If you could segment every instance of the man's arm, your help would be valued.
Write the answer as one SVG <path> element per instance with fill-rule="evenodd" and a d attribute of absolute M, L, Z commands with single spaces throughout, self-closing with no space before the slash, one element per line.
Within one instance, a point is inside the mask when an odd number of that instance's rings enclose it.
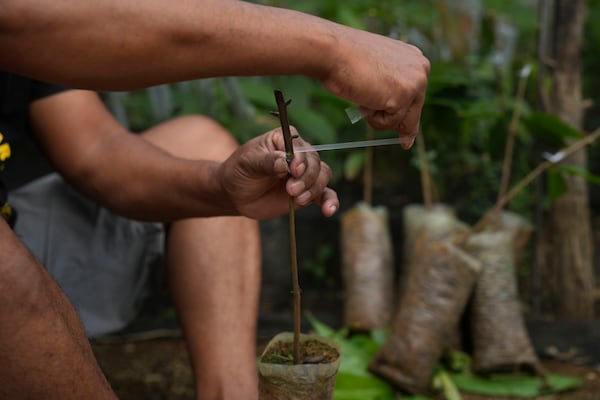
<path fill-rule="evenodd" d="M 72 185 L 102 204 L 126 216 L 146 220 L 170 221 L 181 218 L 224 215 L 243 215 L 254 218 L 271 218 L 288 212 L 288 195 L 295 196 L 298 207 L 313 203 L 320 205 L 324 214 L 330 216 L 338 209 L 338 201 L 335 192 L 326 187 L 332 172 L 320 160 L 316 153 L 302 153 L 297 155 L 289 168 L 293 177 L 289 178 L 281 132 L 273 131 L 255 138 L 241 147 L 223 163 L 205 160 L 193 160 L 176 157 L 137 135 L 126 131 L 112 116 L 94 92 L 79 90 L 71 90 L 36 100 L 30 107 L 30 118 L 36 137 L 56 168 Z M 311 197 L 299 197 L 309 190 Z M 295 182 L 303 182 L 299 189 Z"/>
<path fill-rule="evenodd" d="M 319 79 L 333 94 L 362 106 L 368 120 L 375 128 L 398 130 L 401 135 L 414 136 L 418 129 L 418 122 L 425 94 L 429 63 L 419 50 L 405 43 L 378 35 L 353 29 L 307 14 L 235 0 L 180 0 L 167 5 L 161 0 L 109 0 L 98 2 L 35 0 L 3 0 L 0 14 L 0 67 L 44 80 L 80 87 L 99 89 L 128 89 L 166 82 L 213 76 L 299 74 Z"/>

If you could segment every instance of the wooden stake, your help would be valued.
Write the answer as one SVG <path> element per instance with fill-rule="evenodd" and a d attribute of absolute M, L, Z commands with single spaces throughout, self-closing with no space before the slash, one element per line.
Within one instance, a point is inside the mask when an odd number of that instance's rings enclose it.
<path fill-rule="evenodd" d="M 430 211 L 433 201 L 433 186 L 431 180 L 431 175 L 430 175 L 424 139 L 421 132 L 419 132 L 416 137 L 418 153 L 421 168 L 420 169 L 422 191 L 425 209 Z"/>
<path fill-rule="evenodd" d="M 363 200 L 368 206 L 372 205 L 373 187 L 373 148 L 368 146 L 365 150 L 365 158 L 363 174 Z M 373 131 L 371 127 L 367 127 L 367 140 L 371 140 L 373 137 Z"/>

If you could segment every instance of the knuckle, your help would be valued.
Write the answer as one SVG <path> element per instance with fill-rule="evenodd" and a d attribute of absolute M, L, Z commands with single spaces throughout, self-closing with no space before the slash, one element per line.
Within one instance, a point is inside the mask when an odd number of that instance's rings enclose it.
<path fill-rule="evenodd" d="M 425 57 L 423 57 L 423 66 L 425 71 L 428 76 L 431 70 L 431 63 L 429 59 Z"/>

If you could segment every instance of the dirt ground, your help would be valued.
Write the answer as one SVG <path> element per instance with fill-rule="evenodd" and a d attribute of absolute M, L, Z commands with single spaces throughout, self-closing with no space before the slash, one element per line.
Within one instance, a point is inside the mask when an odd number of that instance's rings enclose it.
<path fill-rule="evenodd" d="M 108 343 L 97 343 L 93 345 L 98 360 L 119 398 L 126 400 L 193 400 L 192 378 L 189 365 L 189 361 L 183 340 L 177 337 L 129 341 L 120 341 Z M 556 395 L 545 396 L 538 399 L 546 400 L 593 400 L 600 399 L 600 374 L 596 369 L 571 363 L 552 360 L 545 360 L 544 364 L 550 372 L 585 377 L 585 384 L 577 390 Z M 464 400 L 498 400 L 501 398 L 476 396 L 464 394 Z M 265 344 L 261 341 L 258 345 L 259 349 Z"/>

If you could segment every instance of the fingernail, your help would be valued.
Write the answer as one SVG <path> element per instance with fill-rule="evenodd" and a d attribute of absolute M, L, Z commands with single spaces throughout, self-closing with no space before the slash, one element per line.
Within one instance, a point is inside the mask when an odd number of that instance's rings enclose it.
<path fill-rule="evenodd" d="M 401 136 L 400 139 L 400 143 L 403 149 L 407 150 L 411 148 L 413 145 L 415 140 L 415 136 L 411 136 L 409 137 L 405 136 Z"/>

